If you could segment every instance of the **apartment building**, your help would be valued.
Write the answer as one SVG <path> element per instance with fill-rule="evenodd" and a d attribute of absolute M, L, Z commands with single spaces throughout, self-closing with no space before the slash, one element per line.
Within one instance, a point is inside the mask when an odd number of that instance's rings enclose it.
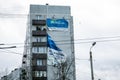
<path fill-rule="evenodd" d="M 22 69 L 23 67 L 22 74 L 22 80 L 76 80 L 75 75 L 75 60 L 74 45 L 73 18 L 71 15 L 70 8 L 70 6 L 63 6 L 51 5 L 45 4 L 47 5 L 30 5 L 30 10 L 28 18 L 28 25 L 26 33 L 26 37 L 24 51 L 22 63 Z"/>

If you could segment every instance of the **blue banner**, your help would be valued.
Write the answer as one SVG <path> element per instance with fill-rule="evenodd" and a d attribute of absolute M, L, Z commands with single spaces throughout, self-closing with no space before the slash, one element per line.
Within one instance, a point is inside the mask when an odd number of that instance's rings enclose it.
<path fill-rule="evenodd" d="M 68 21 L 64 19 L 49 19 L 48 17 L 47 22 L 48 29 L 49 28 L 68 28 Z"/>
<path fill-rule="evenodd" d="M 48 65 L 56 65 L 60 63 L 65 62 L 65 55 L 64 55 L 62 50 L 58 47 L 57 46 L 50 36 L 48 35 L 47 34 L 47 39 L 48 53 L 48 63 L 47 61 Z"/>
<path fill-rule="evenodd" d="M 59 51 L 63 51 L 57 47 L 55 43 L 49 35 L 47 35 L 47 46 L 53 49 Z"/>

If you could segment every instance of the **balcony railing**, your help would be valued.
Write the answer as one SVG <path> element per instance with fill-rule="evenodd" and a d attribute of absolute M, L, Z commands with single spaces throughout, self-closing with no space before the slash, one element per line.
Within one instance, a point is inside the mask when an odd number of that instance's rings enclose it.
<path fill-rule="evenodd" d="M 37 30 L 39 31 L 32 31 L 32 35 L 35 36 L 46 36 L 47 34 L 47 32 L 45 31 L 41 31 Z"/>
<path fill-rule="evenodd" d="M 46 24 L 46 20 L 32 20 L 32 25 L 38 25 L 45 26 Z"/>
<path fill-rule="evenodd" d="M 32 70 L 35 71 L 47 71 L 47 66 L 32 66 Z"/>
<path fill-rule="evenodd" d="M 47 80 L 47 77 L 33 77 L 33 80 Z"/>
<path fill-rule="evenodd" d="M 32 45 L 34 47 L 40 47 L 47 46 L 47 42 L 33 42 Z"/>
<path fill-rule="evenodd" d="M 38 58 L 43 59 L 47 59 L 47 54 L 32 54 L 33 58 L 32 56 L 32 59 L 37 59 Z"/>

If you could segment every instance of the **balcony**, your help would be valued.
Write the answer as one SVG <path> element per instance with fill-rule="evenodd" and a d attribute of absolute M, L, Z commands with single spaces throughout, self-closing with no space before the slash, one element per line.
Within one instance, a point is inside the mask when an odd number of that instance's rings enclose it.
<path fill-rule="evenodd" d="M 39 31 L 32 31 L 32 36 L 47 36 L 47 32 L 45 31 L 41 31 L 37 30 Z"/>
<path fill-rule="evenodd" d="M 39 58 L 43 59 L 47 59 L 47 54 L 33 54 L 32 56 L 34 57 L 31 59 L 35 59 Z"/>
<path fill-rule="evenodd" d="M 47 42 L 33 42 L 32 45 L 34 47 L 40 47 L 47 46 Z"/>
<path fill-rule="evenodd" d="M 33 80 L 47 80 L 47 77 L 33 77 Z"/>
<path fill-rule="evenodd" d="M 32 70 L 35 71 L 47 71 L 47 66 L 32 66 Z"/>
<path fill-rule="evenodd" d="M 32 25 L 36 25 L 39 26 L 37 25 L 45 26 L 46 24 L 46 20 L 32 20 Z"/>

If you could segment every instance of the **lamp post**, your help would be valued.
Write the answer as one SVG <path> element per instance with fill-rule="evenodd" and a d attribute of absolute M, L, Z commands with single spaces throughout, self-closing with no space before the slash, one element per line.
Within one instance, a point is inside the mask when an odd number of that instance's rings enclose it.
<path fill-rule="evenodd" d="M 5 44 L 0 44 L 0 45 L 4 45 Z"/>
<path fill-rule="evenodd" d="M 0 49 L 7 49 L 12 48 L 16 48 L 16 46 L 10 46 L 8 47 L 0 47 Z M 1 45 L 6 45 L 4 44 L 0 44 Z"/>
<path fill-rule="evenodd" d="M 91 49 L 95 46 L 96 42 L 93 42 L 92 46 L 90 48 L 90 53 L 89 51 L 90 55 L 90 61 L 91 73 L 91 80 L 94 80 L 94 77 L 93 66 L 92 53 Z"/>
<path fill-rule="evenodd" d="M 0 47 L 0 49 L 7 49 L 12 48 L 16 48 L 16 46 L 11 46 L 9 47 Z"/>

